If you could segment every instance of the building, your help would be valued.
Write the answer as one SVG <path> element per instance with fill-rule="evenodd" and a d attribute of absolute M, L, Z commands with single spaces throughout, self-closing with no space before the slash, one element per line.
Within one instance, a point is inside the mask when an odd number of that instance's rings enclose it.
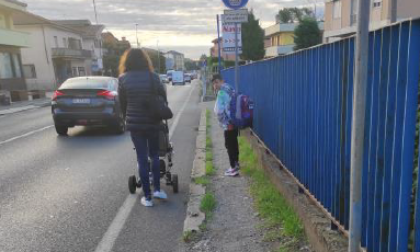
<path fill-rule="evenodd" d="M 14 26 L 14 19 L 13 17 L 15 13 L 19 13 L 23 16 L 26 15 L 26 4 L 13 0 L 0 0 L 0 92 L 9 91 L 15 91 L 26 90 L 27 88 L 23 74 L 21 59 L 21 49 L 30 46 L 30 34 L 17 31 Z"/>
<path fill-rule="evenodd" d="M 17 13 L 14 17 L 16 29 L 23 32 L 30 33 L 31 44 L 29 48 L 22 49 L 22 60 L 25 77 L 28 89 L 43 90 L 54 90 L 59 86 L 67 79 L 71 77 L 90 75 L 92 74 L 92 64 L 93 54 L 91 48 L 84 48 L 83 36 L 79 30 L 70 27 L 41 17 L 34 14 L 24 15 Z"/>
<path fill-rule="evenodd" d="M 172 51 L 168 51 L 165 55 L 166 61 L 166 69 L 169 70 L 183 70 L 185 69 L 184 60 L 184 54 L 180 53 L 176 51 L 170 50 Z"/>
<path fill-rule="evenodd" d="M 325 5 L 325 23 L 324 42 L 332 42 L 356 33 L 357 7 L 356 0 L 328 0 Z M 372 3 L 371 8 L 371 17 L 370 30 L 378 29 L 387 25 L 390 24 L 391 15 L 390 4 L 390 0 L 371 0 Z M 420 0 L 399 0 L 397 8 L 397 20 L 400 20 L 412 17 L 420 17 Z"/>
<path fill-rule="evenodd" d="M 82 36 L 83 42 L 83 48 L 91 50 L 93 56 L 91 62 L 87 63 L 91 65 L 92 73 L 98 75 L 102 74 L 103 66 L 103 60 L 102 37 L 102 32 L 106 26 L 102 25 L 92 25 L 89 20 L 55 20 L 54 22 L 62 25 L 67 26 L 79 31 Z"/>
<path fill-rule="evenodd" d="M 294 31 L 298 23 L 276 23 L 276 24 L 268 27 L 264 29 L 265 33 L 265 40 L 264 44 L 265 48 L 265 57 L 274 57 L 292 52 L 293 52 L 295 46 L 294 37 Z M 318 26 L 322 32 L 324 28 L 324 22 L 318 22 Z"/>
<path fill-rule="evenodd" d="M 217 57 L 218 59 L 218 55 L 219 43 L 221 47 L 220 50 L 220 54 L 221 58 L 227 61 L 235 61 L 235 54 L 233 53 L 228 54 L 224 52 L 223 51 L 223 39 L 221 38 L 218 40 L 217 38 L 212 41 L 213 45 L 214 46 L 210 49 L 210 53 L 211 57 Z"/>

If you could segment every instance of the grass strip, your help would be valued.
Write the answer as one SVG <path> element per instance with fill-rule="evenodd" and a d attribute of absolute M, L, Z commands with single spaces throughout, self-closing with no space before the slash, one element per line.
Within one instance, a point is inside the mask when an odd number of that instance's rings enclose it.
<path fill-rule="evenodd" d="M 201 176 L 203 177 L 199 177 L 194 179 L 194 183 L 205 186 L 209 184 L 210 182 L 210 180 L 206 177 L 208 176 Z"/>
<path fill-rule="evenodd" d="M 206 214 L 206 219 L 209 218 L 211 218 L 213 210 L 215 209 L 216 205 L 216 200 L 214 194 L 210 192 L 207 192 L 204 196 L 201 202 L 200 206 L 200 210 Z"/>
<path fill-rule="evenodd" d="M 271 240 L 274 238 L 280 240 L 287 240 L 287 242 L 280 247 L 278 251 L 295 251 L 296 247 L 301 240 L 304 239 L 304 232 L 303 225 L 291 206 L 289 206 L 284 198 L 272 183 L 267 183 L 269 179 L 261 168 L 256 155 L 249 143 L 244 137 L 239 137 L 241 171 L 243 174 L 248 175 L 251 179 L 251 184 L 250 189 L 251 193 L 254 198 L 255 206 L 261 217 L 266 221 L 266 225 L 270 227 L 271 231 L 266 233 L 269 235 L 264 239 Z"/>

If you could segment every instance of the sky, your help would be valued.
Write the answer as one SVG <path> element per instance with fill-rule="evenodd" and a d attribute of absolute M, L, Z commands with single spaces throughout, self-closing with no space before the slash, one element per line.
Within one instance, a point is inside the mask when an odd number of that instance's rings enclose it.
<path fill-rule="evenodd" d="M 185 54 L 186 58 L 197 59 L 203 54 L 209 54 L 209 50 L 212 45 L 211 41 L 217 37 L 216 14 L 222 14 L 225 8 L 221 0 L 96 0 L 98 21 L 106 26 L 105 31 L 111 32 L 118 38 L 125 37 L 134 45 L 136 45 L 136 22 L 138 26 L 138 35 L 141 46 L 164 50 L 176 50 Z M 20 0 L 28 4 L 28 11 L 49 19 L 88 19 L 95 23 L 95 18 L 92 0 Z M 323 0 L 249 0 L 247 7 L 253 9 L 256 18 L 260 20 L 260 24 L 264 28 L 275 23 L 275 16 L 281 8 L 300 6 L 313 7 L 317 1 L 317 9 L 322 13 Z"/>

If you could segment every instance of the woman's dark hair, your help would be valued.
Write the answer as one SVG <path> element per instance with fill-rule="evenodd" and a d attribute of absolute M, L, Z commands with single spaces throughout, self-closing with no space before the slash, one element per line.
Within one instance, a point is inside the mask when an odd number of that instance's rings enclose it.
<path fill-rule="evenodd" d="M 144 50 L 140 49 L 129 49 L 125 51 L 120 60 L 119 67 L 119 71 L 120 75 L 127 72 L 132 71 L 148 71 L 153 72 L 154 70 L 152 63 L 149 56 L 148 55 Z"/>

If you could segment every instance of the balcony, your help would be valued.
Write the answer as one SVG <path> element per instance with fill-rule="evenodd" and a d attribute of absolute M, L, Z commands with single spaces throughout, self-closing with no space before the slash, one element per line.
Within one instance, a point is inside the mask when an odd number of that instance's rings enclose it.
<path fill-rule="evenodd" d="M 287 54 L 291 52 L 293 52 L 294 44 L 290 45 L 276 46 L 273 46 L 265 48 L 265 57 L 275 57 L 281 55 Z"/>
<path fill-rule="evenodd" d="M 88 50 L 79 49 L 61 48 L 52 48 L 52 57 L 55 58 L 78 58 L 83 59 L 92 58 L 92 52 Z"/>
<path fill-rule="evenodd" d="M 14 46 L 19 47 L 29 47 L 30 45 L 30 38 L 29 34 L 12 30 L 4 29 L 0 28 L 0 45 Z"/>

